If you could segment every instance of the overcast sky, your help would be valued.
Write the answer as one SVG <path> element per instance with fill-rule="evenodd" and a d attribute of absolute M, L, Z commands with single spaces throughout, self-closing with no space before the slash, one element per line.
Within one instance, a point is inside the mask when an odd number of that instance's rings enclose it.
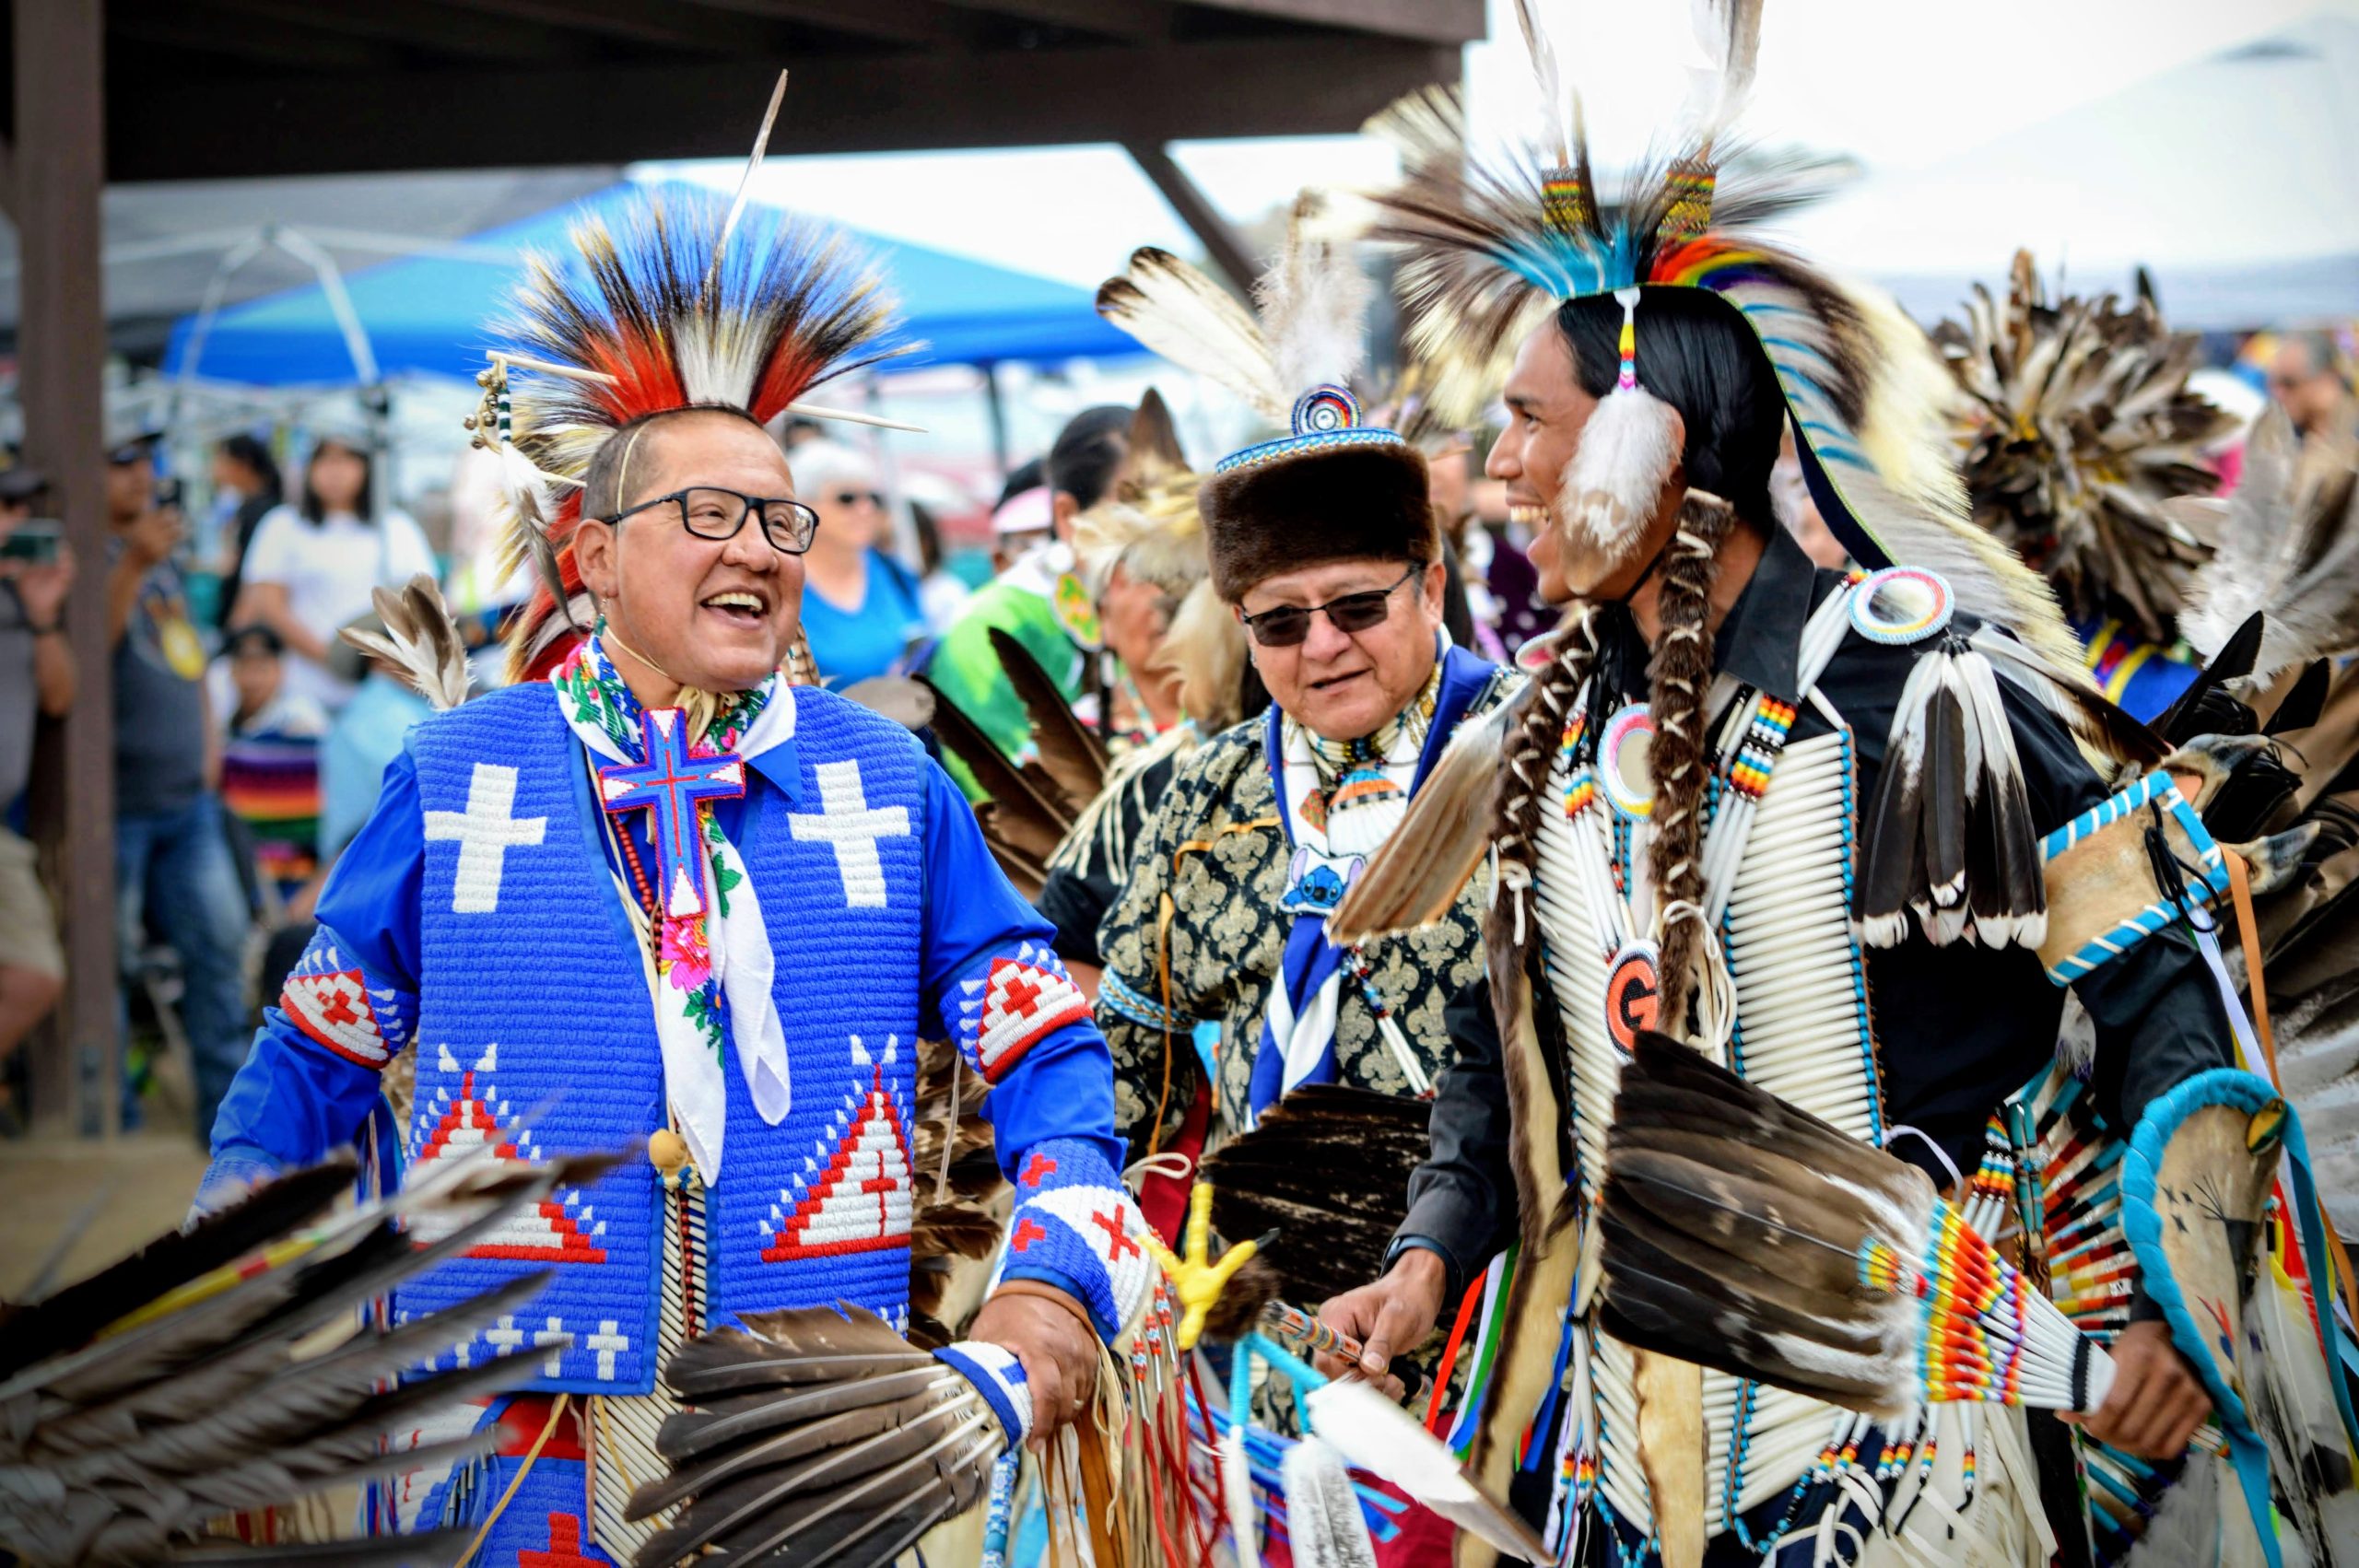
<path fill-rule="evenodd" d="M 1756 96 L 1743 125 L 1762 140 L 1849 154 L 1877 170 L 1926 164 L 2325 9 L 2359 17 L 2358 0 L 1768 0 Z M 758 194 L 881 234 L 1093 287 L 1140 243 L 1195 250 L 1183 226 L 1117 147 L 1074 146 L 951 153 L 772 158 L 763 167 Z M 1560 58 L 1585 92 L 1592 144 L 1605 168 L 1638 152 L 1676 111 L 1696 53 L 1684 7 L 1673 0 L 1573 0 L 1550 6 Z M 1231 218 L 1250 221 L 1311 182 L 1347 186 L 1381 182 L 1393 168 L 1387 150 L 1358 136 L 1180 144 L 1176 157 Z M 1469 49 L 1466 71 L 1479 120 L 1505 133 L 1527 124 L 1535 102 L 1508 0 L 1491 0 L 1490 41 Z M 734 164 L 644 165 L 633 172 L 734 182 Z"/>

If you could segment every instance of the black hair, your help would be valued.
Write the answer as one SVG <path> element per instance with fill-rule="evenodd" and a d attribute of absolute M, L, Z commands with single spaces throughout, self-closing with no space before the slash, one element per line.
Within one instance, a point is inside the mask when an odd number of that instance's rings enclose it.
<path fill-rule="evenodd" d="M 1004 480 L 1002 490 L 992 509 L 995 511 L 1015 497 L 1032 489 L 1042 487 L 1047 482 L 1044 460 L 1034 457 L 1010 472 Z"/>
<path fill-rule="evenodd" d="M 325 523 L 326 508 L 312 485 L 311 472 L 323 450 L 332 444 L 358 457 L 364 468 L 362 486 L 354 509 L 362 523 L 370 524 L 374 520 L 374 462 L 365 446 L 339 436 L 326 436 L 317 442 L 306 462 L 303 486 L 299 509 L 301 516 L 315 527 Z"/>
<path fill-rule="evenodd" d="M 225 657 L 235 658 L 244 651 L 247 644 L 258 644 L 262 651 L 273 657 L 282 655 L 285 646 L 283 638 L 272 626 L 260 622 L 250 622 L 232 628 L 224 637 L 221 651 Z"/>
<path fill-rule="evenodd" d="M 1083 411 L 1068 422 L 1052 445 L 1045 462 L 1046 481 L 1053 492 L 1071 495 L 1083 510 L 1095 506 L 1106 495 L 1127 452 L 1127 433 L 1135 411 L 1124 405 L 1099 405 Z"/>
<path fill-rule="evenodd" d="M 217 443 L 217 451 L 245 468 L 261 482 L 263 497 L 275 502 L 284 494 L 283 481 L 276 461 L 265 444 L 250 433 L 239 430 Z"/>
<path fill-rule="evenodd" d="M 1779 452 L 1788 409 L 1774 370 L 1751 327 L 1725 299 L 1705 289 L 1646 288 L 1636 312 L 1636 357 L 1640 386 L 1678 411 L 1684 425 L 1683 463 L 1689 486 L 1719 496 L 1742 517 L 1765 528 L 1776 521 L 1768 484 Z M 1602 398 L 1613 392 L 1618 374 L 1622 306 L 1610 296 L 1594 296 L 1563 302 L 1554 317 L 1573 355 L 1575 380 L 1589 395 Z"/>
<path fill-rule="evenodd" d="M 930 576 L 942 567 L 943 552 L 939 524 L 930 510 L 921 503 L 910 501 L 910 520 L 919 555 L 919 570 L 921 577 Z"/>
<path fill-rule="evenodd" d="M 618 427 L 594 451 L 584 473 L 580 516 L 586 520 L 606 521 L 624 509 L 627 500 L 620 493 L 625 455 L 634 451 L 633 442 L 643 429 L 659 422 L 694 414 L 716 414 L 734 417 L 760 431 L 764 427 L 745 411 L 724 404 L 694 404 L 641 415 Z M 636 455 L 648 456 L 644 449 Z"/>

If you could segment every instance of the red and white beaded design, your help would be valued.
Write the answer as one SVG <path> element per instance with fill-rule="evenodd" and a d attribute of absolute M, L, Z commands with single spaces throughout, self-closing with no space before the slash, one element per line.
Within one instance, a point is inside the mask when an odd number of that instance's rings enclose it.
<path fill-rule="evenodd" d="M 382 1070 L 393 1053 L 378 1022 L 362 971 L 358 966 L 322 973 L 291 973 L 283 986 L 279 1006 L 309 1038 L 342 1058 L 371 1070 Z"/>
<path fill-rule="evenodd" d="M 995 1082 L 1034 1044 L 1056 1029 L 1089 1018 L 1089 1003 L 1050 949 L 1027 941 L 1014 955 L 992 958 L 984 977 L 965 981 L 968 999 L 962 1005 L 965 1025 L 971 1033 L 968 1055 L 987 1082 Z"/>

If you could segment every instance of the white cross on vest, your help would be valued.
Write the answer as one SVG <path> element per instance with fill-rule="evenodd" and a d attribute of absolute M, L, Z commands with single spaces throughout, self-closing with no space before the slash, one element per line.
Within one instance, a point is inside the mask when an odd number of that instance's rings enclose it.
<path fill-rule="evenodd" d="M 519 770 L 504 764 L 476 763 L 474 768 L 464 812 L 428 811 L 423 813 L 426 840 L 457 840 L 460 846 L 453 883 L 452 913 L 480 913 L 497 911 L 506 848 L 543 843 L 547 818 L 513 818 L 511 813 L 516 792 Z"/>
<path fill-rule="evenodd" d="M 908 810 L 903 806 L 868 807 L 857 760 L 818 763 L 815 767 L 823 806 L 820 814 L 790 813 L 792 835 L 798 841 L 828 843 L 833 849 L 849 907 L 886 907 L 888 899 L 878 845 L 881 838 L 910 836 Z"/>

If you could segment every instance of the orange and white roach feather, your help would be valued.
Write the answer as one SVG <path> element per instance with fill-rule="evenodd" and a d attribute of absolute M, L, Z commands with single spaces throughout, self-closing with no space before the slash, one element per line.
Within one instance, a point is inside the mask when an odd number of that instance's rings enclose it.
<path fill-rule="evenodd" d="M 644 415 L 689 407 L 725 407 L 767 423 L 824 381 L 874 364 L 896 354 L 893 306 L 869 263 L 828 226 L 795 217 L 774 225 L 731 221 L 731 207 L 717 195 L 675 188 L 649 193 L 617 221 L 590 216 L 571 228 L 567 255 L 534 255 L 512 297 L 501 352 L 514 381 L 514 449 L 552 483 L 539 486 L 540 527 L 519 508 L 507 544 L 511 563 L 546 550 L 542 582 L 511 639 L 511 676 L 537 679 L 561 658 L 574 626 L 592 615 L 572 556 L 571 540 L 581 513 L 579 483 L 597 451 L 621 427 Z"/>

